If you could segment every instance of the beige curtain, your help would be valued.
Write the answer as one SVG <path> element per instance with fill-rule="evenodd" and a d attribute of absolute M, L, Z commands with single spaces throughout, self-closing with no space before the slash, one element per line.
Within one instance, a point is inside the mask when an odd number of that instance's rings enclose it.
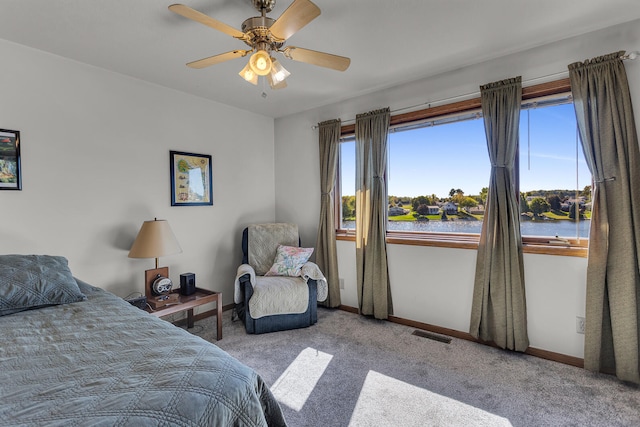
<path fill-rule="evenodd" d="M 585 369 L 613 373 L 623 380 L 640 384 L 639 342 L 640 326 L 640 159 L 638 141 L 627 78 L 621 57 L 625 52 L 617 52 L 584 62 L 569 65 L 571 86 L 583 150 L 594 181 L 587 275 L 585 346 Z"/>
<path fill-rule="evenodd" d="M 494 342 L 502 348 L 524 352 L 528 346 L 526 305 L 522 251 L 517 194 L 519 190 L 514 177 L 514 167 L 518 145 L 519 123 L 521 104 L 521 77 L 481 86 L 481 99 L 487 143 L 491 165 L 491 170 L 486 210 L 478 249 L 470 328 L 470 333 L 476 338 Z"/>
<path fill-rule="evenodd" d="M 355 127 L 356 149 L 356 256 L 358 296 L 360 313 L 364 315 L 372 315 L 378 319 L 386 319 L 392 312 L 392 301 L 388 276 L 386 238 L 387 207 L 388 203 L 386 178 L 388 132 L 390 121 L 390 109 L 384 109 L 357 115 Z"/>
<path fill-rule="evenodd" d="M 316 247 L 316 263 L 324 274 L 327 280 L 329 289 L 327 299 L 321 305 L 334 308 L 340 306 L 341 302 L 340 292 L 335 230 L 335 214 L 333 192 L 335 182 L 341 125 L 341 121 L 337 119 L 319 123 L 319 146 L 321 205 Z"/>

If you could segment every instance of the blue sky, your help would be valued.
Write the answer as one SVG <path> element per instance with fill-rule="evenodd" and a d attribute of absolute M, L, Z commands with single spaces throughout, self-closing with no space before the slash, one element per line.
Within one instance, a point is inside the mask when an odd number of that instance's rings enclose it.
<path fill-rule="evenodd" d="M 389 143 L 389 194 L 397 196 L 413 196 L 435 194 L 440 197 L 448 197 L 451 188 L 462 189 L 468 195 L 478 195 L 482 187 L 487 187 L 490 168 L 482 118 L 449 124 L 391 133 Z M 530 126 L 527 126 L 527 110 L 521 112 L 520 133 L 520 191 L 567 189 L 576 189 L 576 132 L 575 115 L 572 103 L 528 110 Z M 353 142 L 346 144 L 342 151 L 342 195 L 355 194 L 355 146 Z M 579 190 L 592 183 L 580 146 L 578 152 Z"/>

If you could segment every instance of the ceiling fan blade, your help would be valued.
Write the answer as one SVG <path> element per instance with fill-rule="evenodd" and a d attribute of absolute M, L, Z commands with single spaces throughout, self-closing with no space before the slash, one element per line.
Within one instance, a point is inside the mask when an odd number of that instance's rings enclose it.
<path fill-rule="evenodd" d="M 173 4 L 168 7 L 170 11 L 192 20 L 198 22 L 236 38 L 241 39 L 245 39 L 245 34 L 242 32 L 230 26 L 212 18 L 187 6 L 180 4 Z"/>
<path fill-rule="evenodd" d="M 305 26 L 314 19 L 321 14 L 320 9 L 313 3 L 309 0 L 294 0 L 294 1 L 273 24 L 269 29 L 272 35 L 281 40 L 286 40 L 299 30 Z"/>
<path fill-rule="evenodd" d="M 223 62 L 240 57 L 244 57 L 251 51 L 245 50 L 236 50 L 212 56 L 188 63 L 186 65 L 192 68 L 199 69 L 203 68 Z"/>
<path fill-rule="evenodd" d="M 288 46 L 283 51 L 285 56 L 293 60 L 332 69 L 339 71 L 345 71 L 350 65 L 350 58 L 340 56 L 292 46 Z"/>

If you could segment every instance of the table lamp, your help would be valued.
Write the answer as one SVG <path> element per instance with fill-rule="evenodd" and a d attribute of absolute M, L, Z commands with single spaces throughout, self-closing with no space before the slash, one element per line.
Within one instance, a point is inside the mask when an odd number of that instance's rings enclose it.
<path fill-rule="evenodd" d="M 155 258 L 155 269 L 145 270 L 145 295 L 150 306 L 154 309 L 168 304 L 172 302 L 169 294 L 172 284 L 169 278 L 169 267 L 159 267 L 159 257 L 181 253 L 182 250 L 167 221 L 156 219 L 152 221 L 145 221 L 142 226 L 129 252 L 128 257 L 133 258 Z"/>

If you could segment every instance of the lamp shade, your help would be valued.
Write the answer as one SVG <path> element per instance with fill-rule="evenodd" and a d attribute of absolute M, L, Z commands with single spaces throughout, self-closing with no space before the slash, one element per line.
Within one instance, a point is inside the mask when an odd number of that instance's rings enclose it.
<path fill-rule="evenodd" d="M 272 64 L 271 75 L 275 84 L 280 83 L 284 81 L 290 74 L 281 64 L 280 62 L 272 58 Z"/>
<path fill-rule="evenodd" d="M 181 253 L 182 250 L 175 236 L 166 220 L 154 220 L 144 222 L 129 252 L 128 257 L 133 258 L 154 258 Z"/>
<path fill-rule="evenodd" d="M 278 89 L 283 88 L 287 86 L 285 79 L 291 74 L 276 60 L 272 58 L 272 65 L 270 73 L 267 76 L 268 81 L 272 89 Z"/>
<path fill-rule="evenodd" d="M 251 84 L 257 85 L 258 83 L 258 76 L 252 69 L 249 64 L 248 62 L 245 67 L 240 71 L 239 75 L 248 82 L 253 83 Z"/>
<path fill-rule="evenodd" d="M 249 60 L 249 64 L 251 68 L 256 74 L 260 76 L 264 76 L 268 74 L 271 70 L 272 63 L 269 54 L 264 50 L 259 50 L 252 55 Z"/>

